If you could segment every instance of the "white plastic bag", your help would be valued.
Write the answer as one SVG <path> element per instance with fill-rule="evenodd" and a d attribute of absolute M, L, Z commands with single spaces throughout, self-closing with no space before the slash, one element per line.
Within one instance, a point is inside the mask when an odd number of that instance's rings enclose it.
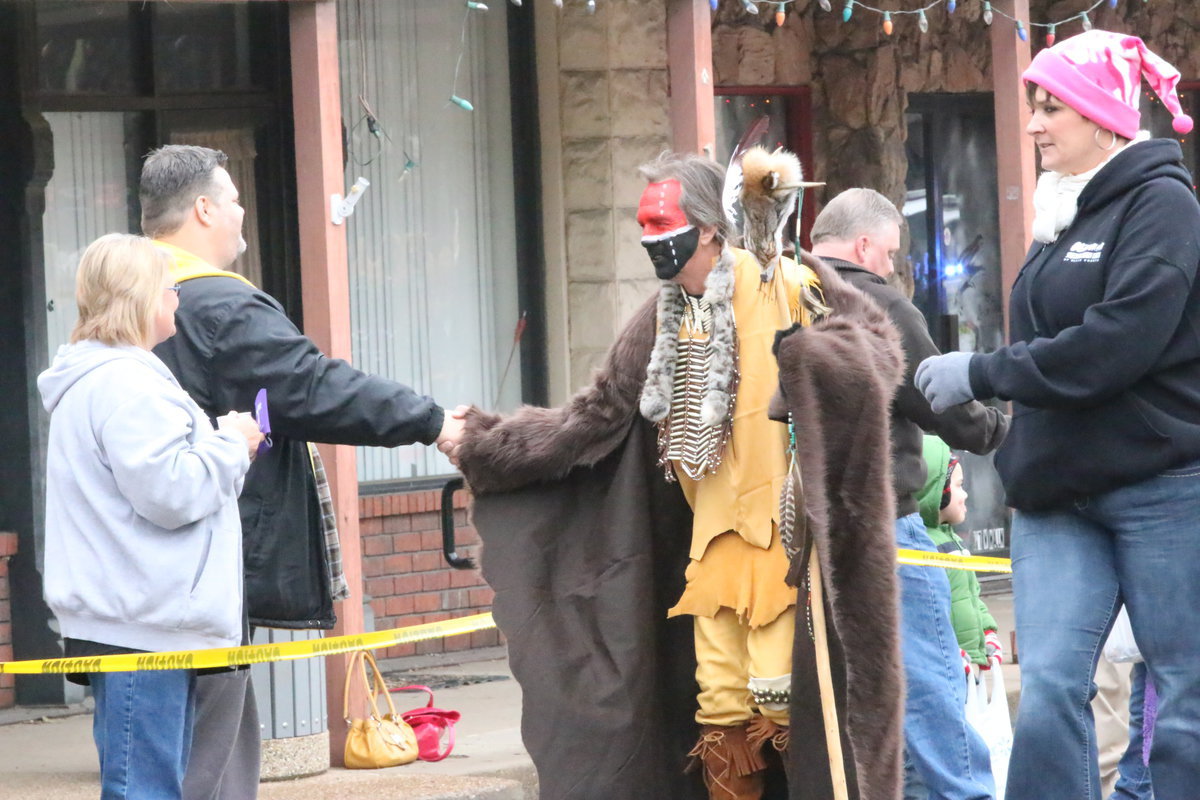
<path fill-rule="evenodd" d="M 1126 608 L 1122 606 L 1111 630 L 1103 649 L 1103 656 L 1112 663 L 1141 663 L 1143 659 L 1134 637 Z"/>
<path fill-rule="evenodd" d="M 978 731 L 989 749 L 992 771 L 996 788 L 996 797 L 1004 797 L 1008 767 L 1012 749 L 1013 735 L 1007 695 L 1003 675 L 999 661 L 994 659 L 990 670 L 981 670 L 977 667 L 972 667 L 972 674 L 967 679 L 966 719 Z M 989 677 L 991 685 L 990 694 L 988 690 Z"/>

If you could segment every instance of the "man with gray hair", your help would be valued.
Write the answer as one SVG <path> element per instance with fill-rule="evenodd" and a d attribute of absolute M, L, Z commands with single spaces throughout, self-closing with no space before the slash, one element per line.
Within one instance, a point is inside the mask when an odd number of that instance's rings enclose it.
<path fill-rule="evenodd" d="M 668 153 L 640 168 L 646 184 L 636 215 L 659 288 L 628 323 L 590 384 L 559 409 L 525 408 L 505 417 L 469 408 L 462 444 L 453 452 L 475 495 L 474 522 L 485 543 L 484 573 L 496 590 L 494 614 L 509 643 L 512 669 L 524 692 L 523 738 L 536 766 L 544 800 L 632 798 L 759 800 L 784 771 L 790 800 L 830 797 L 833 789 L 807 609 L 810 543 L 820 541 L 821 558 L 855 566 L 825 572 L 834 616 L 831 669 L 846 692 L 825 700 L 844 706 L 851 779 L 862 798 L 895 797 L 900 781 L 901 708 L 890 482 L 886 459 L 888 402 L 901 370 L 900 345 L 882 310 L 820 263 L 801 264 L 781 255 L 781 221 L 789 218 L 804 183 L 794 154 L 753 147 L 742 158 L 743 250 L 722 205 L 724 169 L 698 154 Z M 822 464 L 855 456 L 865 465 L 848 476 L 853 485 L 831 488 Z M 707 789 L 680 768 L 690 755 Z M 836 526 L 837 544 L 824 534 Z"/>
<path fill-rule="evenodd" d="M 896 503 L 896 535 L 898 547 L 936 552 L 918 510 L 916 496 L 926 481 L 922 432 L 937 434 L 953 448 L 984 454 L 997 448 L 1007 433 L 1009 418 L 1000 411 L 973 401 L 936 415 L 913 381 L 913 371 L 925 357 L 939 353 L 929 334 L 925 318 L 910 300 L 886 282 L 900 248 L 901 214 L 887 198 L 872 189 L 854 188 L 840 193 L 825 206 L 811 228 L 812 252 L 884 308 L 899 331 L 906 358 L 906 374 L 891 407 L 892 469 Z M 905 726 L 907 797 L 935 800 L 992 800 L 995 791 L 987 745 L 965 719 L 964 668 L 950 616 L 950 589 L 945 570 L 910 565 L 900 566 L 901 646 L 907 684 Z M 989 656 L 1000 653 L 989 646 Z"/>
<path fill-rule="evenodd" d="M 419 442 L 451 448 L 461 434 L 462 419 L 402 384 L 361 372 L 345 361 L 328 358 L 294 325 L 276 300 L 228 268 L 247 247 L 241 230 L 245 213 L 222 152 L 197 146 L 170 145 L 151 152 L 144 162 L 140 185 L 143 230 L 173 257 L 172 277 L 179 287 L 176 335 L 154 349 L 202 410 L 214 417 L 233 409 L 254 407 L 257 393 L 265 388 L 273 439 L 271 447 L 260 453 L 248 474 L 239 501 L 244 544 L 245 604 L 249 625 L 298 629 L 330 629 L 336 621 L 334 601 L 349 598 L 330 520 L 323 513 L 323 470 L 313 442 L 388 447 Z M 184 800 L 251 800 L 258 795 L 260 730 L 248 669 L 203 675 L 197 680 L 195 726 L 184 787 Z"/>

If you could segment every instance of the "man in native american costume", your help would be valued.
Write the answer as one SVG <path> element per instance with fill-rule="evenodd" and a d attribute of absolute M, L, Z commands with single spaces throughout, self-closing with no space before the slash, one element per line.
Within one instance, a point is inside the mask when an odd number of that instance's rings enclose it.
<path fill-rule="evenodd" d="M 739 249 L 722 200 L 723 168 L 699 156 L 667 154 L 641 168 L 648 184 L 637 213 L 661 289 L 629 322 L 590 385 L 558 409 L 524 408 L 505 418 L 472 408 L 455 455 L 475 495 L 474 521 L 485 543 L 483 573 L 496 592 L 494 616 L 508 639 L 512 668 L 524 691 L 523 739 L 538 769 L 542 797 L 596 800 L 785 797 L 810 800 L 833 797 L 830 752 L 843 752 L 835 768 L 848 776 L 850 798 L 897 800 L 900 786 L 901 697 L 887 411 L 903 366 L 896 333 L 881 310 L 817 259 L 800 264 L 782 256 L 782 231 L 802 187 L 799 162 L 790 153 L 755 148 L 744 155 L 741 200 L 746 249 Z M 815 541 L 830 619 L 828 654 L 814 648 L 807 562 Z M 820 656 L 832 660 L 833 698 L 843 724 L 838 742 L 826 742 L 815 665 Z"/>

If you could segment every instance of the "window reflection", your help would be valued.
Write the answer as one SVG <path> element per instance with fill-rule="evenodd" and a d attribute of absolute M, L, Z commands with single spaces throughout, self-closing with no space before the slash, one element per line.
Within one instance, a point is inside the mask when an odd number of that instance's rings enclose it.
<path fill-rule="evenodd" d="M 158 92 L 212 91 L 249 88 L 252 84 L 249 27 L 250 6 L 243 4 L 223 4 L 208 6 L 184 6 L 176 4 L 160 4 L 155 23 L 156 83 Z"/>
<path fill-rule="evenodd" d="M 41 89 L 47 93 L 88 94 L 135 94 L 136 88 L 133 72 L 133 40 L 130 8 L 124 4 L 82 3 L 76 2 L 41 2 L 37 8 L 37 28 L 39 79 Z"/>
<path fill-rule="evenodd" d="M 135 188 L 131 186 L 126 166 L 131 143 L 131 132 L 137 128 L 137 115 L 117 112 L 49 112 L 44 115 L 53 135 L 55 172 L 45 189 L 45 209 L 43 217 L 43 241 L 45 268 L 48 356 L 52 358 L 59 345 L 66 343 L 78 315 L 75 299 L 75 275 L 82 252 L 93 240 L 107 233 L 130 230 L 129 208 Z"/>
<path fill-rule="evenodd" d="M 989 98 L 924 97 L 911 95 L 906 146 L 908 164 L 903 211 L 910 235 L 909 259 L 914 281 L 913 301 L 922 311 L 940 348 L 987 353 L 1004 343 L 998 227 L 998 201 L 993 118 Z M 1003 491 L 990 457 L 962 453 L 962 460 L 971 496 L 967 520 L 958 530 L 973 553 L 1001 555 L 1006 546 L 1007 519 Z"/>
<path fill-rule="evenodd" d="M 728 162 L 733 147 L 754 122 L 764 115 L 768 116 L 770 123 L 768 130 L 761 143 L 769 149 L 789 146 L 787 126 L 789 98 L 785 95 L 728 95 L 716 97 L 716 159 L 723 164 Z"/>

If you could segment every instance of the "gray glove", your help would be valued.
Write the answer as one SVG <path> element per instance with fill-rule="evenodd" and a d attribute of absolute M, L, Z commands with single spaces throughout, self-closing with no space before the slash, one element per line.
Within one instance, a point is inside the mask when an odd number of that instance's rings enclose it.
<path fill-rule="evenodd" d="M 914 375 L 914 383 L 930 403 L 933 411 L 939 414 L 954 406 L 974 399 L 970 384 L 969 365 L 973 354 L 964 352 L 953 352 L 927 358 L 920 363 Z"/>

